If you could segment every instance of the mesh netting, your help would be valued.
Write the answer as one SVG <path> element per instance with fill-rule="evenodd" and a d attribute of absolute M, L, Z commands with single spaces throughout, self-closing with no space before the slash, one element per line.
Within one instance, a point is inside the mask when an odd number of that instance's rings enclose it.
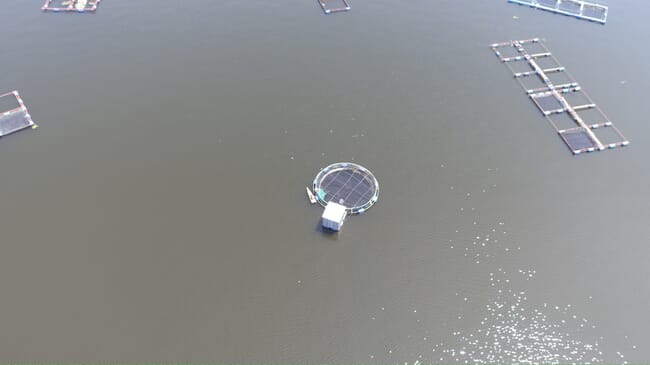
<path fill-rule="evenodd" d="M 562 103 L 552 94 L 548 95 L 538 96 L 533 96 L 533 100 L 542 112 L 550 112 L 558 110 L 563 109 Z"/>
<path fill-rule="evenodd" d="M 583 15 L 594 18 L 599 19 L 606 19 L 607 15 L 607 9 L 604 8 L 600 6 L 586 5 L 585 5 L 582 10 Z"/>
<path fill-rule="evenodd" d="M 351 163 L 336 163 L 321 170 L 314 180 L 313 189 L 316 199 L 321 205 L 325 206 L 330 202 L 334 202 L 345 206 L 350 214 L 362 213 L 369 208 L 377 201 L 379 192 L 378 183 L 373 174 L 365 168 L 359 165 Z"/>
<path fill-rule="evenodd" d="M 541 5 L 550 7 L 554 7 L 557 3 L 557 0 L 538 0 L 537 2 Z"/>
<path fill-rule="evenodd" d="M 579 15 L 581 10 L 581 5 L 579 2 L 568 0 L 564 0 L 558 3 L 558 9 L 563 10 L 574 14 Z"/>
<path fill-rule="evenodd" d="M 597 145 L 596 143 L 583 128 L 573 128 L 575 129 L 566 130 L 560 133 L 565 142 L 569 147 L 572 151 L 578 151 L 591 148 L 595 148 Z"/>

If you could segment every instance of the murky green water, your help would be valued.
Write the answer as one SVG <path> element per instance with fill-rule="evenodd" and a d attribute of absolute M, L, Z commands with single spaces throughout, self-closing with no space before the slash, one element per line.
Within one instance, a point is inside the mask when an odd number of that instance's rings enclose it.
<path fill-rule="evenodd" d="M 104 1 L 95 15 L 41 14 L 39 1 L 4 0 L 0 92 L 18 89 L 39 127 L 0 140 L 0 179 L 2 186 L 0 277 L 0 362 L 98 362 L 359 363 L 485 361 L 648 361 L 648 254 L 650 210 L 648 157 L 650 141 L 644 97 L 649 83 L 646 6 L 630 0 L 611 3 L 609 22 L 603 26 L 495 1 L 351 1 L 352 12 L 325 16 L 314 1 Z M 487 46 L 494 42 L 543 36 L 547 45 L 631 141 L 629 148 L 574 157 Z M 363 216 L 350 217 L 339 237 L 325 236 L 317 229 L 322 208 L 309 206 L 303 190 L 322 166 L 339 161 L 354 161 L 372 169 L 381 184 L 380 202 Z"/>

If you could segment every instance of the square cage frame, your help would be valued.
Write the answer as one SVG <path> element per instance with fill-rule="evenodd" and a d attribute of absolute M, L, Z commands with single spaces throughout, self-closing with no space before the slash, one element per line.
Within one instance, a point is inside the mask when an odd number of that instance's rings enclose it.
<path fill-rule="evenodd" d="M 344 6 L 340 7 L 332 8 L 328 8 L 327 4 L 328 2 L 339 1 L 339 0 L 318 0 L 318 2 L 320 5 L 325 14 L 330 14 L 339 12 L 343 12 L 351 10 L 351 8 L 347 0 L 340 0 Z"/>
<path fill-rule="evenodd" d="M 16 100 L 18 107 L 8 110 L 0 110 L 0 137 L 16 132 L 29 127 L 36 128 L 36 125 L 33 121 L 23 101 L 18 92 L 14 90 L 14 91 L 0 95 L 0 98 L 8 97 L 9 96 L 13 96 Z M 3 117 L 8 117 L 19 113 L 23 113 L 23 117 L 25 118 L 25 122 L 19 126 L 4 132 L 1 124 Z"/>
<path fill-rule="evenodd" d="M 44 11 L 59 12 L 75 12 L 80 13 L 91 12 L 95 12 L 101 0 L 88 0 L 82 9 L 77 8 L 77 4 L 79 4 L 79 2 L 84 0 L 68 0 L 68 5 L 63 7 L 53 6 L 52 3 L 56 0 L 45 0 L 44 5 L 40 8 Z"/>
<path fill-rule="evenodd" d="M 574 153 L 574 154 L 578 154 L 582 151 L 593 152 L 598 148 L 598 141 L 593 139 L 588 131 L 581 127 L 577 127 L 575 128 L 568 129 L 558 132 L 566 144 Z"/>
<path fill-rule="evenodd" d="M 601 151 L 626 146 L 630 143 L 553 55 L 539 38 L 524 40 L 518 40 L 491 44 L 491 48 L 500 61 L 506 65 L 525 92 L 553 127 L 572 152 L 576 155 L 586 152 Z M 561 128 L 553 121 L 552 117 L 561 114 L 567 115 L 574 124 L 570 127 Z M 603 132 L 600 128 L 606 128 L 615 135 L 615 139 L 611 141 L 601 140 Z M 530 71 L 523 71 L 512 66 L 513 62 L 527 62 L 530 66 Z M 584 111 L 595 111 L 597 115 L 596 121 L 579 114 Z M 549 76 L 555 74 L 564 74 L 565 78 L 561 83 L 554 83 L 553 78 Z M 524 80 L 536 80 L 542 87 L 529 88 Z M 577 102 L 570 97 L 574 93 L 580 93 L 582 100 Z M 539 61 L 550 59 L 552 67 L 546 62 Z M 566 96 L 573 102 L 567 101 Z"/>

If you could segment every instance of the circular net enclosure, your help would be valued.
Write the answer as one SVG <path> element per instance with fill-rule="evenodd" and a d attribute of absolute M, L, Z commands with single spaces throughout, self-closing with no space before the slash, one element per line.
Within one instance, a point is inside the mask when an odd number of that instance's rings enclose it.
<path fill-rule="evenodd" d="M 379 189 L 378 182 L 372 173 L 362 166 L 352 163 L 336 163 L 326 167 L 319 172 L 315 178 L 313 184 L 313 189 L 316 199 L 322 206 L 326 206 L 330 202 L 334 202 L 346 207 L 349 214 L 357 214 L 362 213 L 373 205 L 378 199 Z"/>

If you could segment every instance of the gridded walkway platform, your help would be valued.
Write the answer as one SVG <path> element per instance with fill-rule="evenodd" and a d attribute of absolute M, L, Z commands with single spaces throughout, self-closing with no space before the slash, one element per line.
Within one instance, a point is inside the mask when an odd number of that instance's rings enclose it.
<path fill-rule="evenodd" d="M 539 39 L 535 39 L 512 41 L 492 44 L 491 48 L 502 62 L 506 64 L 527 94 L 561 137 L 574 154 L 586 152 L 600 151 L 628 145 L 629 142 L 557 60 Z"/>
<path fill-rule="evenodd" d="M 608 7 L 600 4 L 577 0 L 508 0 L 509 3 L 513 3 L 564 15 L 571 16 L 580 19 L 596 22 L 604 25 L 607 21 Z"/>
<path fill-rule="evenodd" d="M 0 95 L 0 137 L 10 134 L 29 127 L 35 128 L 36 125 L 33 122 L 29 113 L 17 91 L 14 91 L 6 94 Z"/>
<path fill-rule="evenodd" d="M 86 12 L 95 12 L 99 3 L 102 1 L 100 0 L 46 0 L 44 4 L 41 9 L 44 11 L 61 12 L 77 12 L 81 13 Z"/>

